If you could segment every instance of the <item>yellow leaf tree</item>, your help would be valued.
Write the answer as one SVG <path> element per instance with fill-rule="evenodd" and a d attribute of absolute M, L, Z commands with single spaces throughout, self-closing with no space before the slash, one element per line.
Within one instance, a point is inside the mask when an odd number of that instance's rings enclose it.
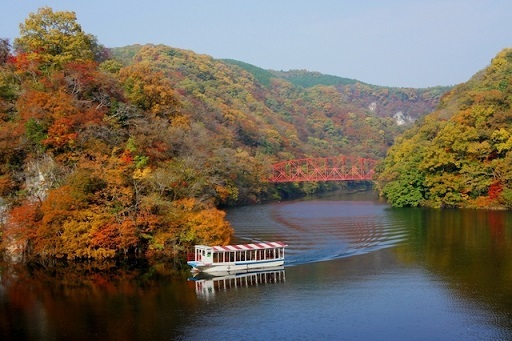
<path fill-rule="evenodd" d="M 29 59 L 38 59 L 41 63 L 41 67 L 60 67 L 69 62 L 74 61 L 81 61 L 92 60 L 94 57 L 93 49 L 95 41 L 94 37 L 83 32 L 81 27 L 76 20 L 76 15 L 74 12 L 64 11 L 55 12 L 49 7 L 43 7 L 36 13 L 31 13 L 24 23 L 20 24 L 20 37 L 14 40 L 15 50 L 19 53 L 27 55 Z"/>

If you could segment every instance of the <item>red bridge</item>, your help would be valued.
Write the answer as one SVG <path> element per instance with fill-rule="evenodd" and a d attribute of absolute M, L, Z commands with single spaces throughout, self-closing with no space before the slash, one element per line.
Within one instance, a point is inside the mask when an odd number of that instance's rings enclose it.
<path fill-rule="evenodd" d="M 347 156 L 337 156 L 339 157 L 317 158 L 309 158 L 293 160 L 277 163 L 272 166 L 272 175 L 269 181 L 274 183 L 291 182 L 322 181 L 353 181 L 364 180 L 368 181 L 372 179 L 375 172 L 376 160 Z"/>

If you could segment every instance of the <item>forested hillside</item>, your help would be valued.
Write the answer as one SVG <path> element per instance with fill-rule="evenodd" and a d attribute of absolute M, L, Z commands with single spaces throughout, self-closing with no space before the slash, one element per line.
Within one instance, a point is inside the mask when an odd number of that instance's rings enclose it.
<path fill-rule="evenodd" d="M 303 70 L 278 71 L 261 69 L 249 64 L 231 60 L 226 61 L 242 67 L 253 74 L 257 79 L 266 83 L 271 77 L 277 77 L 288 81 L 297 86 L 308 88 L 320 85 L 335 87 L 341 93 L 341 99 L 348 104 L 358 108 L 365 108 L 380 117 L 391 117 L 400 125 L 409 125 L 417 119 L 428 113 L 432 112 L 436 107 L 442 95 L 451 88 L 447 86 L 439 86 L 421 89 L 409 88 L 396 88 L 372 85 L 352 79 L 329 75 Z"/>
<path fill-rule="evenodd" d="M 283 160 L 306 156 L 328 156 L 342 154 L 356 155 L 377 158 L 382 157 L 400 129 L 392 118 L 380 118 L 366 108 L 349 104 L 343 98 L 341 93 L 331 86 L 317 86 L 310 88 L 298 87 L 289 82 L 279 78 L 269 78 L 267 85 L 261 84 L 253 74 L 242 69 L 204 55 L 199 55 L 190 51 L 159 45 L 139 45 L 113 49 L 113 56 L 127 65 L 148 64 L 164 73 L 175 91 L 182 106 L 182 111 L 192 120 L 202 122 L 211 135 L 233 139 L 233 143 L 251 149 L 253 153 L 267 155 L 269 160 Z"/>
<path fill-rule="evenodd" d="M 501 51 L 493 60 L 488 68 L 478 73 L 469 81 L 456 87 L 443 97 L 437 110 L 423 118 L 414 128 L 406 132 L 389 151 L 380 171 L 378 179 L 382 192 L 394 206 L 469 207 L 491 207 L 512 208 L 512 48 Z"/>
<path fill-rule="evenodd" d="M 222 244 L 229 242 L 232 230 L 218 206 L 258 202 L 277 198 L 290 192 L 310 192 L 329 185 L 319 184 L 276 186 L 265 182 L 271 163 L 306 156 L 330 156 L 342 154 L 376 158 L 382 158 L 401 130 L 393 118 L 379 116 L 376 112 L 347 99 L 347 95 L 333 85 L 298 86 L 287 80 L 264 73 L 258 77 L 244 67 L 185 50 L 161 45 L 137 45 L 113 49 L 103 47 L 95 37 L 83 32 L 73 12 L 56 12 L 46 6 L 30 16 L 20 26 L 20 36 L 11 44 L 5 39 L 0 41 L 0 197 L 3 212 L 0 233 L 2 251 L 11 258 L 40 259 L 94 259 L 136 256 L 174 255 L 197 243 Z"/>

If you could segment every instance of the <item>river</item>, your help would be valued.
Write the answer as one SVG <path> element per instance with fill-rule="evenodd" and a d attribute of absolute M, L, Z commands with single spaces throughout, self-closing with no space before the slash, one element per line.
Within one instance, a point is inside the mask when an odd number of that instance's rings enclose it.
<path fill-rule="evenodd" d="M 0 340 L 216 340 L 220 339 L 329 340 L 512 340 L 512 212 L 475 210 L 394 209 L 371 193 L 333 194 L 319 198 L 241 207 L 228 210 L 227 216 L 235 229 L 235 243 L 280 239 L 288 244 L 285 267 L 264 273 L 216 278 L 192 278 L 188 271 L 171 271 L 169 264 L 124 267 L 120 270 L 82 267 L 24 269 L 13 265 L 0 268 Z"/>

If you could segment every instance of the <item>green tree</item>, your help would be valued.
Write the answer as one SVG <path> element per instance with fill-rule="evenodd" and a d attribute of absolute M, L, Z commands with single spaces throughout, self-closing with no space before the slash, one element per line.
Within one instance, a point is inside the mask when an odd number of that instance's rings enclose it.
<path fill-rule="evenodd" d="M 512 183 L 510 152 L 512 144 L 511 99 L 512 49 L 505 49 L 494 58 L 488 68 L 479 73 L 469 81 L 456 87 L 445 96 L 436 111 L 428 115 L 412 129 L 390 149 L 379 173 L 378 181 L 384 195 L 396 206 L 409 205 L 413 203 L 434 207 L 490 207 L 499 206 L 510 207 L 510 190 Z M 410 195 L 419 188 L 424 198 L 419 202 L 414 200 L 420 195 Z M 420 174 L 422 178 L 421 184 L 416 180 L 415 174 Z"/>
<path fill-rule="evenodd" d="M 31 13 L 24 23 L 20 25 L 20 37 L 15 39 L 14 44 L 16 51 L 20 54 L 26 54 L 31 60 L 38 60 L 43 68 L 50 67 L 61 67 L 65 64 L 72 61 L 85 61 L 94 59 L 94 45 L 95 41 L 94 37 L 83 32 L 81 27 L 76 20 L 76 15 L 74 12 L 62 11 L 55 12 L 49 7 L 43 7 L 36 13 Z"/>

